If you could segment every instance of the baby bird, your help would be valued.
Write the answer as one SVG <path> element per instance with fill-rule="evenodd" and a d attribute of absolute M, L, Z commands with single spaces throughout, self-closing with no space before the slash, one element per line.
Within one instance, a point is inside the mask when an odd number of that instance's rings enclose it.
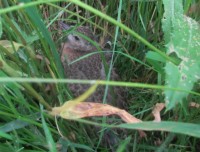
<path fill-rule="evenodd" d="M 95 46 L 90 43 L 85 37 L 97 43 L 95 37 L 89 28 L 84 26 L 80 26 L 78 27 L 77 27 L 74 33 L 69 33 L 66 39 L 66 40 L 62 46 L 61 53 L 61 61 L 63 65 L 65 71 L 64 71 L 67 78 L 74 79 L 100 80 L 106 80 L 106 74 L 104 66 L 101 55 L 100 54 Z M 121 87 L 114 87 L 112 90 L 109 85 L 108 93 L 106 98 L 106 102 L 111 105 L 116 106 L 120 108 L 123 108 L 124 104 L 124 97 L 123 95 L 124 93 Z M 84 93 L 91 86 L 88 84 L 69 84 L 69 88 L 75 97 L 76 97 Z M 105 86 L 99 86 L 95 93 L 86 100 L 88 102 L 97 102 L 102 103 L 105 90 Z M 68 25 L 63 23 L 64 22 L 59 22 L 59 26 L 64 30 L 68 30 L 72 28 Z M 119 80 L 119 78 L 114 69 L 112 69 L 111 76 L 111 80 Z M 103 56 L 104 54 L 105 58 L 108 65 L 111 59 L 111 55 L 108 52 L 104 51 Z M 93 52 L 97 52 L 99 53 L 92 54 L 71 64 L 71 62 L 79 58 Z"/>

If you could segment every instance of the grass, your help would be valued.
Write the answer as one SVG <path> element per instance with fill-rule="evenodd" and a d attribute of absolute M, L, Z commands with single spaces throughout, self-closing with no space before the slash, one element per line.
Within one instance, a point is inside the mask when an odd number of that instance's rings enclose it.
<path fill-rule="evenodd" d="M 199 103 L 199 83 L 196 83 L 193 90 L 182 88 L 165 86 L 166 77 L 164 68 L 167 63 L 179 64 L 179 60 L 174 56 L 166 54 L 167 48 L 165 47 L 166 35 L 162 20 L 164 11 L 164 7 L 162 1 L 124 1 L 120 0 L 115 2 L 111 1 L 90 0 L 82 1 L 71 0 L 67 2 L 56 0 L 50 0 L 47 2 L 43 0 L 30 2 L 25 0 L 17 1 L 9 0 L 0 2 L 1 9 L 0 12 L 0 43 L 0 112 L 0 147 L 1 151 L 74 151 L 110 151 L 112 147 L 116 151 L 199 151 L 199 108 L 190 107 L 187 105 L 191 102 Z M 127 111 L 131 114 L 144 121 L 149 121 L 144 123 L 134 125 L 120 124 L 113 127 L 107 124 L 103 123 L 101 118 L 86 119 L 74 121 L 51 117 L 46 111 L 51 109 L 52 107 L 61 105 L 66 101 L 72 98 L 70 92 L 64 83 L 91 83 L 91 81 L 62 79 L 65 77 L 59 55 L 59 49 L 63 36 L 60 32 L 56 22 L 60 20 L 78 25 L 85 25 L 90 26 L 92 30 L 100 39 L 102 45 L 107 43 L 109 49 L 114 55 L 112 61 L 123 82 L 101 81 L 100 83 L 104 85 L 118 85 L 123 87 L 127 87 L 128 92 L 127 99 L 128 106 Z M 163 122 L 158 124 L 152 122 L 153 118 L 151 113 L 154 105 L 159 102 L 164 102 L 165 98 L 162 91 L 167 89 L 174 92 L 182 92 L 190 94 L 182 103 L 174 106 L 172 110 L 164 111 L 161 114 Z M 183 12 L 198 22 L 200 17 L 198 13 L 199 2 L 194 0 L 187 1 L 183 0 Z M 112 129 L 113 133 L 109 139 L 117 139 L 119 144 L 112 146 L 107 146 L 103 143 L 102 132 L 96 132 L 94 125 L 98 125 L 107 128 L 105 132 L 115 127 L 123 129 L 121 130 Z M 138 132 L 134 129 L 141 129 L 148 130 L 146 138 L 140 139 Z M 39 53 L 42 58 L 48 58 L 50 63 L 47 65 L 45 60 L 36 58 Z M 120 122 L 119 118 L 107 118 L 113 120 Z M 46 90 L 49 86 L 50 83 L 50 90 Z M 154 50 L 157 54 L 153 53 Z"/>

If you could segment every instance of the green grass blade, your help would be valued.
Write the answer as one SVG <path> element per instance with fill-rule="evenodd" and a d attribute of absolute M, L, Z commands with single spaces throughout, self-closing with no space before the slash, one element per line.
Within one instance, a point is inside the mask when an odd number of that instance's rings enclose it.
<path fill-rule="evenodd" d="M 50 152 L 57 152 L 56 145 L 53 138 L 51 133 L 48 127 L 43 114 L 43 107 L 44 106 L 40 105 L 41 109 L 41 112 L 42 124 L 45 134 L 47 143 L 49 147 L 48 147 L 50 150 Z"/>
<path fill-rule="evenodd" d="M 117 126 L 117 127 L 131 129 L 139 129 L 149 131 L 163 131 L 177 133 L 191 136 L 200 138 L 200 125 L 198 124 L 187 123 L 177 122 L 171 122 L 164 121 L 160 122 L 145 122 L 134 124 L 122 124 Z"/>
<path fill-rule="evenodd" d="M 32 21 L 32 22 L 37 29 L 40 34 L 41 31 L 41 36 L 44 37 L 51 49 L 49 50 L 48 46 L 46 46 L 46 42 L 44 40 L 43 45 L 45 48 L 46 54 L 48 57 L 50 61 L 50 62 L 52 65 L 57 72 L 59 76 L 59 77 L 63 78 L 64 77 L 63 68 L 60 61 L 60 56 L 59 58 L 58 52 L 53 41 L 50 36 L 49 32 L 46 28 L 37 10 L 34 6 L 29 7 L 29 9 L 25 9 L 28 15 Z M 26 3 L 31 1 L 24 0 L 25 4 Z M 53 63 L 57 64 L 55 68 L 54 65 Z M 55 61 L 53 62 L 51 62 L 51 61 Z M 41 39 L 42 41 L 42 38 Z"/>

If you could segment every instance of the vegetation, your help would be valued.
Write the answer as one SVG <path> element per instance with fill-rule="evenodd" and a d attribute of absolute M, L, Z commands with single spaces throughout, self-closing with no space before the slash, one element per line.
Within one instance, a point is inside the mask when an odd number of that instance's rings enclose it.
<path fill-rule="evenodd" d="M 110 1 L 104 0 L 87 0 L 83 1 L 75 0 L 62 1 L 58 0 L 16 0 L 2 0 L 0 4 L 0 85 L 0 151 L 53 151 L 124 151 L 200 151 L 200 128 L 199 124 L 200 116 L 199 106 L 200 98 L 199 88 L 200 68 L 199 54 L 200 42 L 200 0 L 125 0 Z M 79 26 L 84 25 L 89 26 L 99 39 L 99 43 L 113 53 L 114 57 L 111 63 L 117 70 L 122 79 L 122 82 L 100 81 L 100 85 L 115 85 L 124 87 L 128 90 L 126 111 L 145 122 L 134 124 L 122 124 L 119 118 L 108 117 L 107 119 L 118 123 L 114 125 L 105 124 L 105 118 L 98 117 L 86 119 L 68 120 L 50 115 L 48 111 L 54 107 L 62 105 L 72 97 L 65 83 L 88 83 L 92 81 L 65 79 L 63 69 L 58 52 L 64 36 L 58 25 L 58 20 Z M 161 112 L 161 122 L 153 122 L 152 110 L 156 103 L 165 103 L 166 109 Z M 104 141 L 104 134 L 111 130 L 113 134 L 108 137 L 110 144 L 106 145 Z M 146 135 L 145 139 L 140 137 L 137 129 L 145 130 Z M 98 132 L 94 125 L 102 126 L 102 130 Z M 117 145 L 111 144 L 112 140 L 117 140 Z"/>

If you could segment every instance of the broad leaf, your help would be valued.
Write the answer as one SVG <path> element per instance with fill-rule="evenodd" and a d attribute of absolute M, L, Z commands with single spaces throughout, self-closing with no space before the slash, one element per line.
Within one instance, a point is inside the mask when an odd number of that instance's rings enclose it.
<path fill-rule="evenodd" d="M 167 109 L 168 110 L 174 107 L 176 103 L 182 102 L 183 99 L 187 97 L 188 93 L 193 87 L 194 83 L 200 78 L 200 60 L 199 62 L 200 54 L 199 50 L 200 46 L 200 31 L 199 24 L 191 18 L 187 17 L 182 14 L 183 10 L 182 9 L 182 1 L 178 0 L 174 0 L 170 1 L 166 0 L 163 0 L 164 6 L 166 11 L 163 22 L 163 30 L 165 34 L 165 40 L 167 43 L 166 47 L 167 47 L 167 54 L 175 53 L 181 60 L 180 64 L 178 65 L 168 62 L 165 67 L 166 73 L 166 87 L 179 88 L 187 90 L 186 92 L 182 92 L 171 90 L 165 89 L 165 98 Z M 173 7 L 169 4 L 174 4 Z M 170 36 L 169 33 L 167 33 L 170 32 Z"/>

